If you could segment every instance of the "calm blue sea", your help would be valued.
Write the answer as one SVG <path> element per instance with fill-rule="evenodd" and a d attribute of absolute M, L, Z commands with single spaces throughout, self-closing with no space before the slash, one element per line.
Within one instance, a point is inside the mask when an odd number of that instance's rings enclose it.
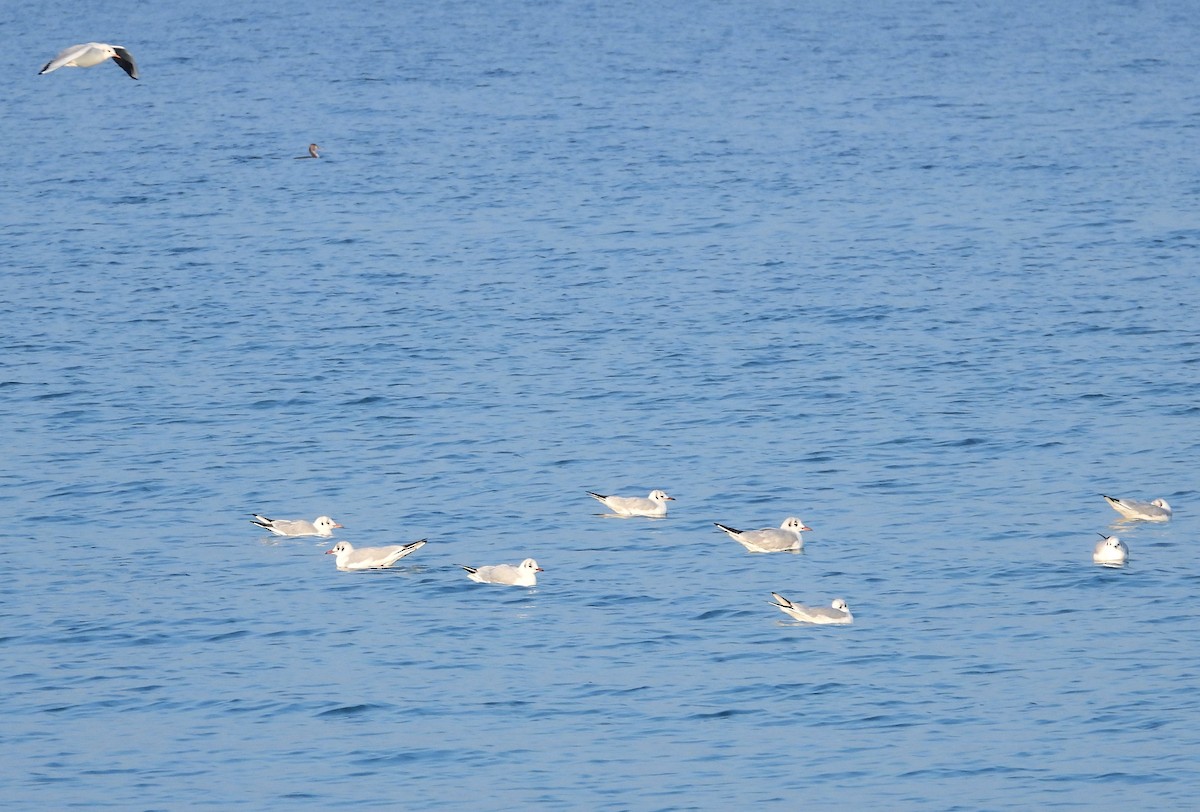
<path fill-rule="evenodd" d="M 0 21 L 4 195 L 0 199 L 0 568 L 0 807 L 6 809 L 265 810 L 1193 809 L 1200 792 L 1200 318 L 1200 7 L 1186 1 L 1066 3 L 549 0 L 320 3 L 13 0 Z M 248 523 L 252 512 L 288 519 L 332 515 L 355 546 L 430 541 L 389 572 L 336 572 L 327 540 L 271 538 Z M 751 555 L 712 526 L 773 527 L 790 515 L 813 527 L 802 554 Z M 35 75 L 62 46 L 94 39 L 126 46 L 139 62 L 140 82 L 110 64 Z M 655 487 L 676 497 L 666 520 L 604 518 L 586 490 L 642 496 Z M 546 569 L 535 589 L 474 585 L 457 566 L 516 562 L 530 555 Z M 768 605 L 772 590 L 803 603 L 850 602 L 852 627 L 799 626 Z M 1098 494 L 1170 501 L 1170 524 L 1121 523 Z M 1097 533 L 1120 535 L 1132 553 L 1121 570 L 1091 564 Z"/>

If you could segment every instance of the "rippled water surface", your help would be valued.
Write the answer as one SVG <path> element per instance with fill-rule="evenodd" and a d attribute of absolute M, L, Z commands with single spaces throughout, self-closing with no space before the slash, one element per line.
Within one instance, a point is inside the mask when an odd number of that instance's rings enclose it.
<path fill-rule="evenodd" d="M 18 0 L 4 22 L 4 265 L 0 280 L 0 504 L 7 526 L 0 597 L 0 785 L 8 809 L 615 809 L 1188 809 L 1200 793 L 1200 577 L 1196 566 L 1200 380 L 1196 135 L 1200 116 L 1200 12 L 1189 3 L 1075 2 L 1041 11 L 967 2 L 528 2 L 75 4 Z M 287 519 L 332 514 L 355 546 L 430 541 L 389 572 L 338 573 L 322 539 L 273 539 L 248 523 L 252 511 Z M 111 65 L 34 75 L 61 46 L 94 38 L 126 45 L 139 61 L 140 82 Z M 771 527 L 793 514 L 812 527 L 802 554 L 751 555 L 712 526 Z M 604 518 L 586 491 L 643 495 L 655 487 L 677 497 L 666 520 Z M 831 629 L 797 625 L 768 605 L 772 590 L 807 604 L 847 599 L 856 623 Z M 515 562 L 529 555 L 546 569 L 535 589 L 477 586 L 457 566 Z M 1098 494 L 1169 500 L 1177 513 L 1169 524 L 1120 523 Z M 1120 535 L 1132 552 L 1124 569 L 1091 564 L 1097 533 Z"/>

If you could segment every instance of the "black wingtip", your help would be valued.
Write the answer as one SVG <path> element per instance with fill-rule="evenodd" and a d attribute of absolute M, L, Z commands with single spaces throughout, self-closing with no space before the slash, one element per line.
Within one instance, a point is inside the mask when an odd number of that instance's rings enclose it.
<path fill-rule="evenodd" d="M 132 56 L 126 49 L 117 49 L 117 55 L 110 58 L 123 69 L 131 79 L 138 80 L 139 78 L 136 64 L 133 60 Z"/>

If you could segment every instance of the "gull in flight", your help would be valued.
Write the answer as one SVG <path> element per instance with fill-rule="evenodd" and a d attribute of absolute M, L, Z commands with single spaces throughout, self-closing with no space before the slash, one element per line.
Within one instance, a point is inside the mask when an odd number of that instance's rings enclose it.
<path fill-rule="evenodd" d="M 637 497 L 607 496 L 592 492 L 586 492 L 591 496 L 604 504 L 618 516 L 637 516 L 655 518 L 667 516 L 667 502 L 675 499 L 661 490 L 652 490 L 647 497 Z"/>
<path fill-rule="evenodd" d="M 1166 522 L 1172 517 L 1172 510 L 1166 500 L 1160 498 L 1149 502 L 1145 502 L 1129 499 L 1114 498 L 1106 495 L 1102 495 L 1108 504 L 1125 518 L 1157 522 Z"/>
<path fill-rule="evenodd" d="M 518 565 L 502 564 L 476 568 L 464 565 L 460 565 L 468 574 L 469 579 L 476 582 L 520 586 L 535 586 L 537 581 L 537 573 L 544 571 L 533 558 L 527 558 Z"/>
<path fill-rule="evenodd" d="M 776 593 L 771 592 L 775 602 L 771 604 L 798 621 L 816 624 L 852 624 L 853 618 L 845 600 L 840 598 L 833 600 L 830 608 L 820 607 L 807 607 L 793 602 Z"/>
<path fill-rule="evenodd" d="M 343 528 L 341 524 L 334 522 L 329 516 L 320 516 L 312 522 L 304 520 L 273 520 L 257 514 L 251 514 L 255 517 L 250 522 L 279 536 L 295 537 L 308 536 L 332 537 L 334 528 Z"/>
<path fill-rule="evenodd" d="M 346 571 L 388 568 L 397 561 L 425 546 L 427 540 L 423 539 L 409 544 L 378 547 L 370 547 L 355 549 L 349 542 L 341 541 L 325 553 L 336 555 L 335 561 L 338 570 Z"/>
<path fill-rule="evenodd" d="M 743 531 L 718 523 L 714 523 L 716 527 L 723 531 L 751 552 L 766 552 L 799 551 L 803 549 L 802 531 L 812 531 L 799 518 L 789 517 L 777 528 L 769 528 L 747 531 Z"/>
<path fill-rule="evenodd" d="M 105 43 L 91 42 L 71 46 L 63 50 L 39 71 L 39 75 L 52 72 L 62 67 L 92 67 L 111 59 L 115 62 L 133 79 L 139 79 L 136 63 L 131 53 L 124 47 Z"/>
<path fill-rule="evenodd" d="M 1093 558 L 1094 563 L 1110 566 L 1119 566 L 1124 564 L 1128 556 L 1127 546 L 1116 536 L 1105 536 L 1101 534 L 1102 540 L 1094 547 Z"/>

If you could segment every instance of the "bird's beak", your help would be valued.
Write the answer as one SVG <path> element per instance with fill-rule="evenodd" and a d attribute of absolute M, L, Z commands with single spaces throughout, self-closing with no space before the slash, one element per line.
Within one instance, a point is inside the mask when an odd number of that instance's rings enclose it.
<path fill-rule="evenodd" d="M 538 572 L 544 572 L 545 570 L 541 567 L 540 566 L 536 568 L 537 573 Z"/>
<path fill-rule="evenodd" d="M 800 530 L 805 531 L 812 532 L 812 528 L 809 527 L 805 525 L 802 525 Z"/>
<path fill-rule="evenodd" d="M 667 496 L 666 499 L 670 501 L 675 501 L 675 498 L 673 497 Z"/>
<path fill-rule="evenodd" d="M 325 554 L 332 554 L 336 551 L 334 549 L 331 549 L 326 551 L 325 550 Z"/>
<path fill-rule="evenodd" d="M 338 523 L 334 523 L 333 526 L 335 528 L 343 528 L 344 530 L 344 526 Z"/>

